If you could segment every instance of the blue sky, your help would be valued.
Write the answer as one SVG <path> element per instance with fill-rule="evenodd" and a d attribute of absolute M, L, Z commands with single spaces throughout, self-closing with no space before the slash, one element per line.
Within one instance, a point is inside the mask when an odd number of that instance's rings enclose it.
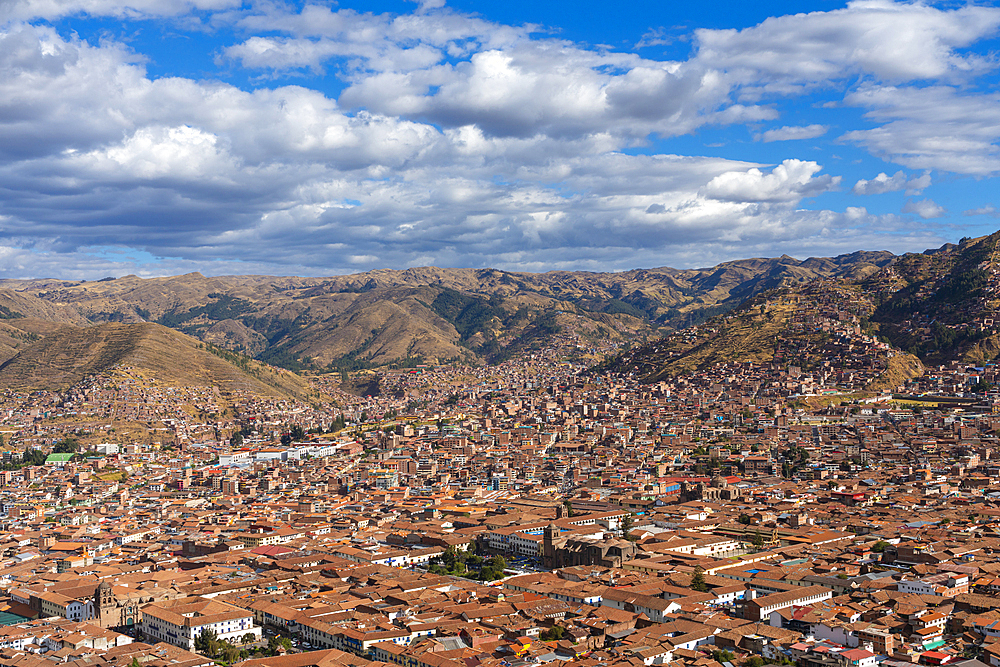
<path fill-rule="evenodd" d="M 0 277 L 96 278 L 113 275 L 268 273 L 318 275 L 425 265 L 540 271 L 555 269 L 612 270 L 658 266 L 697 267 L 749 256 L 827 256 L 862 249 L 907 252 L 993 232 L 1000 226 L 998 48 L 1000 10 L 995 3 L 803 2 L 630 3 L 443 0 L 294 3 L 209 0 L 0 0 Z"/>

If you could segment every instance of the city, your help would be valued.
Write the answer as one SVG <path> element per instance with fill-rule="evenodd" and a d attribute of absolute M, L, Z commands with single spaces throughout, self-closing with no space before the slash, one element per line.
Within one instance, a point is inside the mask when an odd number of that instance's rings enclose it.
<path fill-rule="evenodd" d="M 1000 186 L 1000 0 L 714 0 L 710 3 L 630 0 L 0 0 L 0 667 L 1000 667 Z"/>
<path fill-rule="evenodd" d="M 1000 395 L 972 391 L 999 378 L 997 368 L 953 364 L 928 370 L 892 392 L 858 398 L 845 373 L 813 375 L 778 364 L 735 363 L 646 385 L 621 374 L 592 374 L 565 360 L 571 340 L 523 358 L 487 367 L 442 366 L 378 372 L 379 396 L 361 396 L 340 391 L 341 374 L 315 379 L 329 401 L 312 405 L 208 390 L 161 388 L 126 367 L 67 392 L 4 393 L 0 404 L 5 450 L 1 482 L 4 628 L 0 629 L 0 658 L 8 665 L 43 665 L 56 656 L 69 664 L 129 664 L 213 664 L 213 659 L 250 664 L 528 665 L 557 661 L 594 665 L 791 664 L 840 667 L 880 663 L 932 664 L 1000 661 L 1000 595 L 1000 449 Z"/>

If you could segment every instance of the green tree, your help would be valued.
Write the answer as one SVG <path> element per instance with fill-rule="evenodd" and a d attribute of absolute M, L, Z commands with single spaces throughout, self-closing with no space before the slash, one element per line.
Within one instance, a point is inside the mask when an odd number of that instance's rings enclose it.
<path fill-rule="evenodd" d="M 43 465 L 47 457 L 42 451 L 28 447 L 26 448 L 22 458 L 23 465 L 38 466 Z"/>
<path fill-rule="evenodd" d="M 974 393 L 986 393 L 992 389 L 992 384 L 984 380 L 980 380 L 975 384 L 970 387 L 970 391 Z"/>
<path fill-rule="evenodd" d="M 727 650 L 712 650 L 711 653 L 712 658 L 718 662 L 733 662 L 736 656 L 731 652 Z"/>
<path fill-rule="evenodd" d="M 546 630 L 539 634 L 539 638 L 543 641 L 557 641 L 562 639 L 566 633 L 565 629 L 557 625 L 553 625 L 550 629 Z"/>
<path fill-rule="evenodd" d="M 762 548 L 764 545 L 764 539 L 759 529 L 757 529 L 752 539 L 752 545 L 756 548 Z"/>
<path fill-rule="evenodd" d="M 56 444 L 53 450 L 53 453 L 68 453 L 73 454 L 78 452 L 80 448 L 79 442 L 75 438 L 69 437 L 62 440 Z"/>
<path fill-rule="evenodd" d="M 242 447 L 244 440 L 243 435 L 238 431 L 234 431 L 231 436 L 230 441 L 230 445 L 233 447 Z"/>
<path fill-rule="evenodd" d="M 194 645 L 195 650 L 203 653 L 210 657 L 216 656 L 219 648 L 218 634 L 214 631 L 206 628 L 195 638 Z"/>
<path fill-rule="evenodd" d="M 742 663 L 743 667 L 762 667 L 765 663 L 764 659 L 760 656 L 753 655 L 747 659 Z"/>
<path fill-rule="evenodd" d="M 704 576 L 704 570 L 700 566 L 696 566 L 691 579 L 690 588 L 695 591 L 700 592 L 705 592 L 708 590 L 708 586 L 705 581 Z"/>
<path fill-rule="evenodd" d="M 292 645 L 290 639 L 286 637 L 274 636 L 269 638 L 268 643 L 268 652 L 272 655 L 277 655 L 281 649 L 288 651 L 292 648 Z"/>
<path fill-rule="evenodd" d="M 631 541 L 635 541 L 635 537 L 630 534 L 632 529 L 634 525 L 634 519 L 632 513 L 627 513 L 622 520 L 622 531 L 625 538 Z"/>
<path fill-rule="evenodd" d="M 230 664 L 238 661 L 241 657 L 242 651 L 238 648 L 226 642 L 222 642 L 219 649 L 223 662 Z"/>

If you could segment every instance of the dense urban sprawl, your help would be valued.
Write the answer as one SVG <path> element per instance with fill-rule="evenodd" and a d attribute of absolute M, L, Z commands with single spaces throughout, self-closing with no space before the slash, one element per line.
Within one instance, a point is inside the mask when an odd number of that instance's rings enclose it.
<path fill-rule="evenodd" d="M 125 366 L 64 391 L 0 394 L 0 433 L 4 437 L 0 525 L 0 664 L 20 666 L 199 665 L 497 667 L 573 663 L 582 667 L 641 665 L 852 667 L 1000 663 L 1000 399 L 992 391 L 997 369 L 950 363 L 885 393 L 858 393 L 867 348 L 843 339 L 836 357 L 810 368 L 789 365 L 787 345 L 772 364 L 732 363 L 646 385 L 627 375 L 589 374 L 558 348 L 488 367 L 428 367 L 313 378 L 319 395 L 336 399 L 309 404 L 201 387 L 166 388 Z M 861 335 L 849 316 L 830 313 L 829 329 Z"/>

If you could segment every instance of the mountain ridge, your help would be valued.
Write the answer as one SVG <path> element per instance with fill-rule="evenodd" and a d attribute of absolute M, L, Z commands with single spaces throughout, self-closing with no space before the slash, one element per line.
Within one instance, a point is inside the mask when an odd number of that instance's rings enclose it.
<path fill-rule="evenodd" d="M 809 366 L 809 359 L 786 358 L 780 344 L 789 337 L 792 311 L 778 312 L 771 303 L 787 303 L 788 298 L 796 298 L 795 318 L 807 317 L 809 322 L 824 321 L 822 331 L 836 330 L 839 336 L 850 340 L 847 351 L 828 350 L 827 359 L 843 359 L 853 348 L 872 353 L 873 368 L 885 368 L 880 377 L 862 371 L 869 389 L 895 385 L 921 372 L 924 366 L 958 361 L 978 365 L 994 362 L 1000 355 L 1000 232 L 977 238 L 969 238 L 920 253 L 905 253 L 876 271 L 846 277 L 818 279 L 799 285 L 790 284 L 758 293 L 727 314 L 710 317 L 702 327 L 688 329 L 626 352 L 599 367 L 634 374 L 649 381 L 739 360 Z M 820 346 L 824 334 L 800 325 L 794 336 L 798 344 Z M 854 329 L 838 326 L 849 316 Z"/>
<path fill-rule="evenodd" d="M 496 269 L 422 267 L 384 269 L 343 276 L 308 278 L 292 276 L 204 276 L 198 273 L 158 278 L 127 276 L 88 282 L 52 279 L 0 281 L 0 289 L 28 299 L 36 312 L 52 308 L 50 317 L 75 322 L 156 322 L 216 345 L 295 370 L 347 370 L 424 362 L 495 362 L 532 346 L 544 345 L 557 335 L 584 343 L 604 339 L 624 343 L 635 337 L 653 337 L 732 309 L 751 295 L 786 284 L 796 284 L 822 277 L 868 275 L 890 263 L 896 256 L 884 251 L 862 251 L 833 258 L 748 258 L 701 269 L 652 268 L 610 273 L 557 270 L 543 273 L 510 272 Z"/>

